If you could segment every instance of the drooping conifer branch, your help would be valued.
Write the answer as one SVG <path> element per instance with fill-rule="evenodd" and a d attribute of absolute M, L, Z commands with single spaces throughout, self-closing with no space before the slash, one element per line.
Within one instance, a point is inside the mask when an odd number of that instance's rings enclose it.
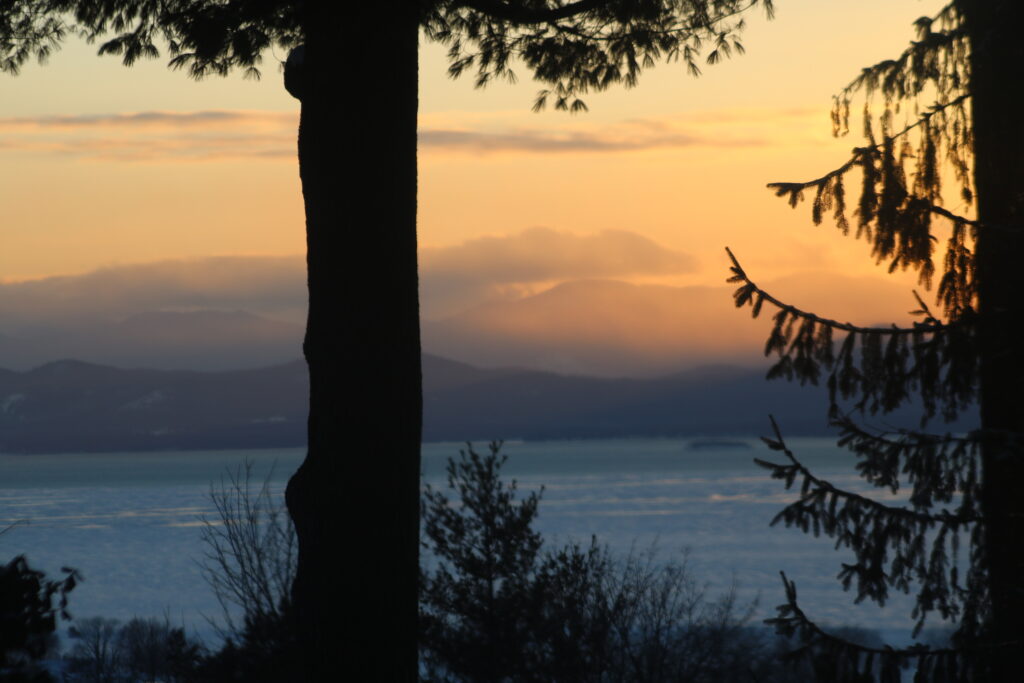
<path fill-rule="evenodd" d="M 892 270 L 913 268 L 927 289 L 935 278 L 944 325 L 922 304 L 917 312 L 933 330 L 890 333 L 827 326 L 830 321 L 771 300 L 778 310 L 766 350 L 780 356 L 770 374 L 815 382 L 819 366 L 828 370 L 832 424 L 841 430 L 840 443 L 859 455 L 858 471 L 871 484 L 895 492 L 907 484 L 912 515 L 888 512 L 817 480 L 798 462 L 764 464 L 789 485 L 801 478 L 801 497 L 778 518 L 807 531 L 824 532 L 853 549 L 857 562 L 843 566 L 839 576 L 846 587 L 857 581 L 858 597 L 880 600 L 893 588 L 917 595 L 913 614 L 919 630 L 927 613 L 935 611 L 958 622 L 952 650 L 917 657 L 917 681 L 1010 680 L 1019 673 L 1018 654 L 1022 645 L 1019 545 L 1021 499 L 1013 493 L 1021 472 L 1007 454 L 1019 454 L 1024 438 L 1016 396 L 1020 374 L 1012 339 L 1020 308 L 1014 304 L 1018 202 L 1020 129 L 1014 92 L 1005 75 L 1021 65 L 1021 52 L 1013 34 L 1022 19 L 1021 3 L 952 0 L 937 15 L 917 20 L 917 40 L 897 58 L 868 67 L 833 99 L 833 134 L 847 134 L 852 99 L 863 98 L 863 143 L 841 167 L 808 183 L 775 183 L 771 187 L 795 206 L 809 190 L 814 192 L 812 216 L 817 223 L 830 211 L 844 234 L 850 231 L 844 182 L 857 169 L 861 186 L 854 208 L 856 236 L 870 242 L 873 256 Z M 831 641 L 798 610 L 794 587 L 787 582 L 787 602 L 776 624 L 792 633 L 802 629 L 812 645 L 806 649 L 821 680 L 900 679 L 899 665 L 912 663 L 919 652 L 903 651 L 901 657 L 874 652 L 886 661 L 874 670 L 861 659 L 873 653 Z M 948 420 L 978 400 L 983 427 L 964 435 L 933 436 L 909 431 L 873 431 L 860 427 L 837 408 L 836 396 L 855 400 L 854 410 L 887 413 L 914 393 L 922 398 L 925 420 L 938 412 Z M 737 304 L 751 303 L 757 312 L 765 297 L 736 267 Z M 944 175 L 954 180 L 963 209 L 952 210 L 943 204 L 956 196 L 942 183 Z M 846 333 L 838 353 L 823 326 Z M 946 241 L 941 263 L 932 263 L 941 238 Z M 965 539 L 969 546 L 958 564 L 957 549 Z M 970 215 L 978 194 L 978 221 Z M 776 434 L 776 450 L 788 450 Z"/>
<path fill-rule="evenodd" d="M 918 128 L 929 126 L 933 121 L 933 117 L 943 114 L 950 108 L 963 108 L 970 97 L 969 93 L 965 93 L 949 101 L 933 103 L 919 118 L 898 131 L 884 135 L 882 141 L 854 148 L 850 159 L 841 166 L 818 178 L 800 182 L 772 182 L 767 184 L 768 188 L 776 191 L 777 196 L 786 196 L 793 207 L 802 199 L 802 192 L 810 188 L 820 188 L 840 178 L 848 172 L 881 155 L 884 151 L 885 145 L 892 145 Z M 980 222 L 956 214 L 938 205 L 932 204 L 930 208 L 932 212 L 954 221 L 978 227 Z M 835 217 L 841 224 L 845 221 L 845 215 L 839 214 Z M 820 222 L 820 212 L 815 220 L 816 224 Z"/>
<path fill-rule="evenodd" d="M 957 683 L 971 679 L 977 668 L 977 661 L 962 649 L 934 648 L 921 644 L 901 649 L 889 647 L 875 648 L 864 646 L 830 634 L 809 618 L 798 603 L 796 585 L 780 571 L 787 601 L 776 607 L 777 616 L 764 621 L 773 626 L 778 634 L 789 638 L 796 637 L 801 644 L 784 655 L 785 660 L 796 662 L 809 662 L 826 679 L 838 682 L 871 680 L 883 683 L 901 683 L 903 670 L 909 665 L 917 665 L 915 680 L 933 683 Z"/>
<path fill-rule="evenodd" d="M 614 4 L 617 0 L 579 0 L 567 3 L 540 3 L 532 4 L 503 2 L 499 0 L 457 0 L 453 5 L 461 5 L 489 15 L 496 19 L 515 24 L 531 24 L 552 23 L 571 18 Z"/>
<path fill-rule="evenodd" d="M 476 71 L 476 85 L 481 88 L 496 78 L 515 79 L 511 64 L 515 57 L 530 67 L 534 78 L 549 85 L 539 92 L 533 108 L 541 109 L 552 99 L 556 109 L 575 112 L 587 109 L 581 97 L 590 91 L 601 91 L 616 83 L 635 86 L 641 72 L 662 58 L 683 61 L 692 74 L 700 74 L 699 58 L 703 55 L 709 64 L 743 50 L 739 37 L 745 23 L 738 15 L 755 6 L 763 6 L 770 17 L 773 10 L 772 0 L 688 0 L 684 3 L 668 2 L 636 2 L 632 0 L 578 0 L 574 2 L 503 2 L 496 0 L 467 0 L 439 4 L 427 11 L 423 23 L 428 37 L 449 46 L 449 72 L 454 78 L 470 69 Z M 711 50 L 704 56 L 705 45 Z"/>
<path fill-rule="evenodd" d="M 924 422 L 939 412 L 948 421 L 972 404 L 977 382 L 977 356 L 973 352 L 975 337 L 973 318 L 965 312 L 953 323 L 942 323 L 930 314 L 919 298 L 922 308 L 916 312 L 924 319 L 910 327 L 864 327 L 842 322 L 799 309 L 778 299 L 756 285 L 747 275 L 732 252 L 726 248 L 732 262 L 730 282 L 741 283 L 733 295 L 737 306 L 752 305 L 752 316 L 757 318 L 766 302 L 774 307 L 773 326 L 765 346 L 765 355 L 777 354 L 778 359 L 768 372 L 768 378 L 796 379 L 803 384 L 817 384 L 826 371 L 832 415 L 840 414 L 838 399 L 858 398 L 854 406 L 859 411 L 873 413 L 890 412 L 917 394 L 925 406 Z M 846 333 L 837 350 L 833 341 L 833 332 Z"/>
<path fill-rule="evenodd" d="M 864 334 L 909 335 L 921 333 L 934 333 L 950 327 L 933 318 L 911 327 L 867 327 L 842 322 L 805 311 L 783 302 L 758 286 L 749 278 L 730 248 L 726 247 L 726 251 L 733 265 L 729 268 L 733 274 L 726 282 L 744 282 L 733 294 L 737 308 L 749 303 L 753 305 L 752 317 L 758 317 L 763 304 L 767 302 L 797 318 L 826 326 L 834 330 Z"/>
<path fill-rule="evenodd" d="M 41 63 L 46 61 L 59 46 L 61 42 L 72 29 L 61 16 L 56 16 L 40 3 L 20 1 L 9 3 L 4 12 L 0 12 L 0 72 L 8 72 L 15 75 L 19 73 L 22 64 L 33 58 Z"/>
<path fill-rule="evenodd" d="M 968 104 L 970 99 L 966 35 L 956 3 L 950 3 L 934 17 L 924 17 L 916 22 L 918 38 L 901 56 L 868 67 L 835 97 L 832 115 L 834 135 L 847 133 L 850 104 L 856 93 L 864 94 L 863 130 L 867 145 L 855 148 L 850 159 L 830 173 L 806 182 L 772 183 L 768 186 L 795 206 L 809 189 L 815 191 L 811 217 L 817 225 L 826 211 L 832 210 L 837 225 L 845 235 L 850 231 L 844 182 L 849 171 L 860 170 L 861 188 L 855 209 L 856 237 L 869 241 L 876 262 L 888 262 L 890 271 L 911 268 L 918 272 L 921 285 L 929 289 L 936 272 L 932 257 L 937 243 L 932 219 L 939 216 L 951 222 L 956 235 L 947 243 L 938 298 L 951 321 L 976 308 L 976 288 L 971 267 L 959 267 L 970 260 L 957 257 L 964 252 L 970 255 L 977 230 L 989 227 L 944 207 L 940 166 L 946 162 L 958 182 L 960 199 L 968 205 L 974 202 L 970 158 L 973 134 Z M 913 103 L 913 120 L 899 128 L 895 124 L 902 105 Z M 876 92 L 884 97 L 883 111 L 873 117 L 869 101 Z M 917 98 L 930 93 L 934 101 L 927 107 L 918 107 Z"/>
<path fill-rule="evenodd" d="M 587 28 L 561 23 L 554 24 L 553 28 L 560 32 L 565 33 L 591 41 L 604 42 L 621 39 L 607 32 L 611 22 L 607 21 L 599 25 Z M 725 13 L 718 17 L 719 21 L 737 16 L 758 5 L 763 5 L 766 16 L 770 19 L 774 17 L 774 7 L 771 1 L 755 0 L 747 0 L 747 4 Z M 707 28 L 707 14 L 703 18 L 695 17 L 689 21 L 664 30 L 664 33 L 673 34 L 695 32 Z M 741 44 L 737 42 L 732 47 L 743 53 L 744 49 Z"/>
<path fill-rule="evenodd" d="M 974 497 L 963 497 L 957 509 L 934 512 L 890 506 L 860 495 L 840 489 L 814 475 L 787 446 L 773 418 L 774 438 L 763 438 L 769 448 L 784 453 L 789 463 L 779 463 L 756 459 L 757 464 L 769 470 L 773 478 L 782 480 L 789 490 L 800 479 L 800 498 L 780 511 L 772 521 L 772 526 L 780 522 L 817 535 L 824 533 L 835 540 L 836 548 L 847 547 L 856 555 L 854 564 L 843 563 L 838 578 L 846 591 L 856 582 L 857 602 L 867 598 L 884 605 L 891 588 L 906 593 L 917 587 L 914 615 L 919 631 L 930 612 L 937 611 L 944 619 L 959 618 L 974 611 L 977 597 L 976 574 L 969 572 L 966 585 L 961 584 L 958 556 L 962 534 L 969 537 L 971 562 L 975 561 L 980 550 L 979 522 L 981 517 Z"/>
<path fill-rule="evenodd" d="M 922 93 L 930 86 L 939 86 L 940 90 L 948 92 L 947 84 L 958 90 L 966 81 L 966 64 L 953 64 L 949 57 L 965 48 L 966 32 L 961 26 L 954 26 L 946 30 L 932 31 L 935 19 L 924 17 L 915 22 L 919 37 L 896 59 L 884 60 L 866 68 L 835 97 L 837 108 L 833 121 L 839 133 L 847 131 L 848 102 L 860 90 L 869 95 L 880 91 L 887 101 L 912 99 Z"/>
<path fill-rule="evenodd" d="M 932 17 L 922 17 L 914 22 L 917 38 L 895 59 L 884 60 L 866 68 L 833 98 L 833 130 L 836 135 L 845 134 L 849 129 L 848 124 L 851 100 L 859 91 L 870 97 L 877 91 L 885 97 L 886 111 L 892 112 L 894 102 L 913 101 L 930 87 L 946 98 L 965 93 L 970 79 L 969 62 L 966 58 L 967 48 L 967 35 L 957 2 L 950 2 Z"/>
<path fill-rule="evenodd" d="M 848 414 L 832 418 L 830 424 L 841 431 L 837 445 L 853 451 L 858 457 L 857 469 L 863 478 L 874 486 L 888 489 L 895 495 L 900 489 L 904 479 L 910 487 L 909 503 L 917 510 L 928 510 L 937 503 L 949 503 L 959 496 L 961 509 L 975 509 L 979 483 L 979 453 L 984 435 L 980 429 L 963 436 L 930 434 L 901 429 L 890 432 L 871 431 L 859 425 Z"/>
<path fill-rule="evenodd" d="M 839 167 L 820 177 L 800 182 L 773 182 L 766 186 L 795 207 L 803 198 L 806 191 L 813 190 L 812 217 L 815 224 L 821 224 L 825 213 L 831 211 L 838 228 L 845 234 L 849 234 L 845 178 L 850 171 L 860 168 L 862 176 L 861 191 L 855 211 L 857 222 L 856 237 L 867 239 L 872 245 L 872 254 L 878 262 L 889 261 L 889 271 L 912 268 L 918 271 L 921 285 L 929 289 L 936 271 L 932 257 L 936 240 L 933 230 L 933 216 L 939 216 L 952 222 L 953 234 L 947 243 L 941 280 L 945 283 L 938 297 L 950 318 L 955 319 L 967 308 L 974 306 L 975 286 L 969 258 L 959 258 L 960 253 L 969 255 L 976 230 L 983 226 L 976 220 L 957 214 L 942 206 L 937 171 L 937 135 L 930 124 L 926 124 L 926 132 L 916 150 L 898 142 L 896 136 L 886 136 L 882 142 L 855 149 L 850 159 Z M 916 168 L 909 183 L 905 165 L 910 158 L 915 160 Z M 947 297 L 953 291 L 957 296 Z"/>

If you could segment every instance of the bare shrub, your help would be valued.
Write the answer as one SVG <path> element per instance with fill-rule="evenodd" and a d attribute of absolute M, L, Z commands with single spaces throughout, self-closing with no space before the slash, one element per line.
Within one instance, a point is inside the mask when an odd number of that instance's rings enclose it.
<path fill-rule="evenodd" d="M 213 590 L 221 609 L 223 625 L 213 624 L 223 636 L 239 638 L 247 624 L 273 622 L 286 612 L 290 603 L 290 592 L 296 569 L 297 547 L 295 532 L 281 496 L 275 495 L 270 484 L 272 470 L 257 489 L 252 480 L 253 462 L 246 461 L 233 471 L 228 471 L 217 486 L 211 485 L 209 498 L 215 509 L 215 518 L 202 517 L 202 539 L 205 549 L 200 565 L 204 579 Z"/>
<path fill-rule="evenodd" d="M 69 637 L 75 641 L 68 658 L 74 680 L 89 683 L 115 683 L 124 679 L 121 674 L 122 661 L 120 645 L 118 641 L 119 621 L 115 619 L 96 616 L 77 620 L 68 630 Z"/>

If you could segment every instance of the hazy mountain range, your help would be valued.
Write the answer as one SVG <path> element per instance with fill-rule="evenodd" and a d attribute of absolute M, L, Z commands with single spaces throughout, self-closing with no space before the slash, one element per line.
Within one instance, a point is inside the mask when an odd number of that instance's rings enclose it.
<path fill-rule="evenodd" d="M 301 355 L 305 302 L 302 261 L 293 259 L 260 259 L 253 257 L 114 268 L 79 276 L 0 284 L 0 366 L 23 371 L 64 357 L 120 367 L 192 370 L 235 370 L 285 363 Z M 752 321 L 747 312 L 732 307 L 731 286 L 672 286 L 630 283 L 613 279 L 574 279 L 497 294 L 497 285 L 481 286 L 484 273 L 448 265 L 445 274 L 447 308 L 426 301 L 422 329 L 425 352 L 485 367 L 517 366 L 555 372 L 611 377 L 653 377 L 710 364 L 735 364 L 764 368 L 760 354 L 770 321 Z M 901 286 L 876 278 L 847 278 L 811 273 L 767 284 L 770 289 L 808 309 L 867 324 L 904 319 L 913 302 Z M 506 264 L 505 278 L 547 277 L 554 269 L 525 274 L 523 264 Z M 424 277 L 424 297 L 441 290 L 438 265 Z M 463 306 L 451 306 L 459 283 L 467 287 Z"/>
<path fill-rule="evenodd" d="M 788 435 L 826 435 L 824 390 L 763 379 L 763 372 L 728 366 L 705 367 L 654 379 L 614 379 L 566 375 L 513 368 L 487 370 L 426 354 L 424 358 L 424 438 L 428 441 L 588 438 L 644 436 L 752 436 L 769 432 L 768 415 L 773 414 Z M 300 361 L 254 370 L 219 372 L 128 370 L 75 361 L 58 361 L 24 372 L 0 370 L 0 452 L 26 453 L 172 449 L 248 448 L 304 445 L 308 386 L 305 364 Z M 905 411 L 903 423 L 913 426 L 915 411 Z M 899 422 L 900 415 L 886 420 Z"/>
<path fill-rule="evenodd" d="M 517 235 L 479 239 L 454 247 L 425 250 L 421 256 L 426 440 L 756 434 L 766 431 L 768 413 L 775 413 L 789 434 L 820 434 L 825 428 L 823 391 L 762 380 L 768 362 L 761 355 L 771 316 L 755 321 L 732 306 L 732 286 L 670 286 L 622 281 L 642 267 L 657 275 L 688 272 L 693 259 L 622 230 L 584 236 L 534 228 Z M 305 436 L 307 377 L 300 358 L 306 300 L 304 261 L 297 257 L 228 257 L 117 266 L 84 274 L 0 283 L 0 369 L 0 425 L 0 450 L 22 452 L 301 445 Z M 765 288 L 810 310 L 867 324 L 906 319 L 911 297 L 900 286 L 882 279 L 806 273 L 768 283 Z M 372 282 L 363 294 L 373 296 Z"/>

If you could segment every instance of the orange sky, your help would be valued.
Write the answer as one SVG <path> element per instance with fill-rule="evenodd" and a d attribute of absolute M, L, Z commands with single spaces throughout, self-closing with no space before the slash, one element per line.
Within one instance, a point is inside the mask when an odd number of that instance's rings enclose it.
<path fill-rule="evenodd" d="M 464 246 L 471 251 L 486 237 L 503 237 L 531 248 L 521 232 L 540 227 L 582 238 L 612 231 L 635 233 L 678 256 L 680 266 L 620 274 L 621 279 L 681 285 L 720 285 L 727 274 L 723 246 L 732 246 L 752 275 L 761 281 L 813 270 L 858 276 L 885 272 L 871 264 L 866 244 L 845 239 L 828 226 L 813 227 L 807 210 L 793 211 L 764 188 L 766 181 L 814 178 L 843 162 L 856 139 L 832 140 L 827 115 L 831 95 L 869 62 L 895 56 L 912 36 L 912 20 L 941 6 L 936 0 L 778 0 L 774 23 L 752 13 L 746 35 L 747 55 L 707 69 L 700 79 L 689 78 L 681 65 L 663 65 L 642 77 L 639 88 L 589 96 L 587 115 L 529 112 L 536 86 L 522 72 L 519 85 L 494 84 L 481 93 L 467 81 L 452 82 L 445 77 L 443 51 L 436 45 L 423 46 L 421 100 L 420 241 L 426 252 Z M 303 249 L 303 225 L 294 149 L 297 103 L 285 94 L 271 54 L 261 83 L 234 77 L 196 83 L 154 61 L 125 70 L 116 59 L 95 57 L 95 47 L 72 43 L 43 67 L 29 65 L 18 78 L 0 75 L 0 281 L 85 272 L 109 265 L 220 255 L 284 255 Z M 888 307 L 867 310 L 864 302 L 834 315 L 869 321 Z"/>

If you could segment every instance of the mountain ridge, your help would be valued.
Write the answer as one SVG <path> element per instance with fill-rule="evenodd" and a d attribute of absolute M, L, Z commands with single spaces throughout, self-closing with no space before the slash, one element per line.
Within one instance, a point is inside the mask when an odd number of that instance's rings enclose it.
<path fill-rule="evenodd" d="M 424 353 L 424 441 L 524 440 L 648 437 L 747 437 L 768 432 L 768 415 L 772 413 L 787 435 L 821 436 L 828 434 L 825 389 L 764 380 L 764 371 L 726 365 L 696 368 L 657 378 L 609 378 L 562 374 L 524 368 L 485 368 Z M 254 369 L 214 371 L 127 369 L 64 358 L 24 371 L 0 370 L 0 453 L 37 453 L 297 447 L 305 445 L 309 377 L 303 360 Z M 916 413 L 910 408 L 886 418 L 914 426 Z"/>

